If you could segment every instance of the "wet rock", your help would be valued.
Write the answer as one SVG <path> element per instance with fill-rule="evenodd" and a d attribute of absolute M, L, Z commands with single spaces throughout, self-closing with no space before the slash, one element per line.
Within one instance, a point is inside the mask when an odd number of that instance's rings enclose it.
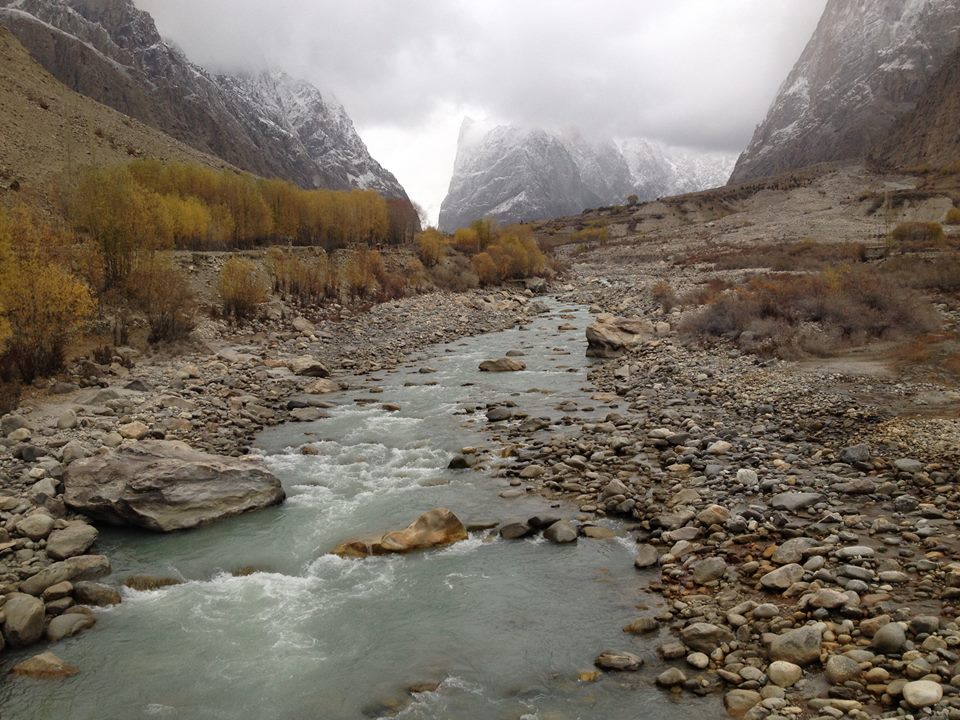
<path fill-rule="evenodd" d="M 46 550 L 48 555 L 57 560 L 62 560 L 84 554 L 95 542 L 99 533 L 93 526 L 82 522 L 71 522 L 66 527 L 54 531 L 48 536 Z"/>
<path fill-rule="evenodd" d="M 51 652 L 47 651 L 39 654 L 17 664 L 11 669 L 10 674 L 16 676 L 47 680 L 60 679 L 80 673 L 78 668 L 65 662 Z"/>
<path fill-rule="evenodd" d="M 378 537 L 348 541 L 337 546 L 332 552 L 342 557 L 357 558 L 394 553 L 403 553 L 445 546 L 467 539 L 468 535 L 464 526 L 457 516 L 448 509 L 440 508 L 424 513 L 403 530 L 390 532 Z"/>
<path fill-rule="evenodd" d="M 657 676 L 655 681 L 658 686 L 670 688 L 676 686 L 681 685 L 687 681 L 687 677 L 679 668 L 671 667 L 661 673 Z"/>
<path fill-rule="evenodd" d="M 505 421 L 510 419 L 513 415 L 513 412 L 508 408 L 502 406 L 493 408 L 487 411 L 486 415 L 487 421 L 492 423 Z"/>
<path fill-rule="evenodd" d="M 502 538 L 510 540 L 521 539 L 532 535 L 537 531 L 526 522 L 513 522 L 505 524 L 500 528 L 499 533 Z"/>
<path fill-rule="evenodd" d="M 64 500 L 68 506 L 100 520 L 119 525 L 133 525 L 160 532 L 188 529 L 247 512 L 278 504 L 286 498 L 280 482 L 259 463 L 200 452 L 181 442 L 151 440 L 75 462 L 68 468 L 64 481 Z"/>
<path fill-rule="evenodd" d="M 512 358 L 505 357 L 495 360 L 487 360 L 480 363 L 479 368 L 481 372 L 515 372 L 525 370 L 526 366 L 523 361 Z"/>
<path fill-rule="evenodd" d="M 70 612 L 53 618 L 47 628 L 46 633 L 47 639 L 51 642 L 57 642 L 67 637 L 71 637 L 83 631 L 92 627 L 96 624 L 96 620 L 93 616 L 82 613 Z"/>
<path fill-rule="evenodd" d="M 551 542 L 559 544 L 573 543 L 577 541 L 578 535 L 576 528 L 570 523 L 566 521 L 560 521 L 550 525 L 543 533 L 544 537 Z"/>
<path fill-rule="evenodd" d="M 40 599 L 24 593 L 13 593 L 8 596 L 3 608 L 5 619 L 3 625 L 3 634 L 7 644 L 15 648 L 27 646 L 37 641 L 42 637 L 44 629 L 44 604 Z"/>
<path fill-rule="evenodd" d="M 598 655 L 595 661 L 596 666 L 602 669 L 618 671 L 634 671 L 639 669 L 643 664 L 643 659 L 632 653 L 624 651 L 620 651 L 606 650 Z"/>
<path fill-rule="evenodd" d="M 87 581 L 79 581 L 73 584 L 73 595 L 75 600 L 80 604 L 98 607 L 103 607 L 113 605 L 120 604 L 122 598 L 119 592 L 114 588 L 103 584 Z"/>
<path fill-rule="evenodd" d="M 704 622 L 699 622 L 684 627 L 680 632 L 681 639 L 685 646 L 693 650 L 709 653 L 724 643 L 728 643 L 734 640 L 734 634 L 727 628 Z"/>
<path fill-rule="evenodd" d="M 656 619 L 651 617 L 641 617 L 631 622 L 623 628 L 623 632 L 630 634 L 637 635 L 650 633 L 658 630 L 660 625 Z"/>

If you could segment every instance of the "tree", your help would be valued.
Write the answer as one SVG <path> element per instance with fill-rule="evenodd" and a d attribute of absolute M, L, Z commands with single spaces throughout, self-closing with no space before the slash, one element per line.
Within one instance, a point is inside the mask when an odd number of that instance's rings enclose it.
<path fill-rule="evenodd" d="M 0 308 L 4 314 L 0 323 L 0 332 L 5 338 L 2 366 L 8 376 L 13 370 L 26 382 L 32 382 L 36 377 L 53 373 L 62 368 L 68 346 L 94 310 L 94 303 L 88 286 L 55 260 L 59 247 L 47 245 L 42 241 L 56 237 L 56 229 L 48 225 L 30 226 L 40 216 L 18 208 L 9 219 L 0 214 Z"/>
<path fill-rule="evenodd" d="M 432 267 L 439 263 L 446 254 L 446 239 L 443 234 L 433 228 L 429 228 L 417 236 L 417 252 L 419 258 L 425 266 Z"/>
<path fill-rule="evenodd" d="M 454 248 L 460 252 L 470 255 L 477 253 L 481 250 L 480 236 L 476 229 L 470 227 L 457 229 L 454 234 L 453 243 Z"/>
<path fill-rule="evenodd" d="M 471 265 L 481 284 L 485 286 L 496 284 L 500 279 L 497 266 L 490 254 L 486 252 L 482 252 L 471 258 Z"/>
<path fill-rule="evenodd" d="M 226 261 L 221 271 L 218 282 L 218 290 L 221 297 L 224 316 L 239 321 L 252 317 L 259 305 L 266 301 L 268 288 L 266 282 L 254 263 L 249 260 L 237 257 L 232 257 Z"/>

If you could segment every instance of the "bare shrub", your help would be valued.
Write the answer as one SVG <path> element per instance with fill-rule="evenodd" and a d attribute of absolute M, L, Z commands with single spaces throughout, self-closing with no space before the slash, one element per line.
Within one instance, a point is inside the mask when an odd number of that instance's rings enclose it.
<path fill-rule="evenodd" d="M 891 232 L 890 241 L 891 245 L 903 252 L 928 250 L 941 248 L 945 245 L 946 237 L 942 227 L 939 223 L 929 222 L 913 222 L 902 222 Z"/>
<path fill-rule="evenodd" d="M 266 281 L 254 263 L 242 258 L 234 257 L 227 260 L 221 271 L 218 283 L 218 289 L 221 297 L 224 316 L 240 321 L 253 317 L 259 305 L 266 301 L 268 286 Z"/>
<path fill-rule="evenodd" d="M 654 284 L 651 290 L 652 297 L 655 302 L 660 305 L 664 313 L 668 313 L 678 304 L 678 298 L 673 288 L 667 281 L 661 280 Z"/>

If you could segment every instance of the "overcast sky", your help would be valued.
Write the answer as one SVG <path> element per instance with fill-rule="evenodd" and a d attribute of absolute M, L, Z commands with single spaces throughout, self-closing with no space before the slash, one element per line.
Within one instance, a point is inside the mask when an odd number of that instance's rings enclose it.
<path fill-rule="evenodd" d="M 213 70 L 280 68 L 310 81 L 341 99 L 375 158 L 396 175 L 413 199 L 423 205 L 434 222 L 450 178 L 462 117 L 553 127 L 577 127 L 586 133 L 610 137 L 645 136 L 676 145 L 737 152 L 743 149 L 813 30 L 827 0 L 337 0 L 135 0 L 155 17 L 161 33 L 181 46 L 191 59 Z"/>

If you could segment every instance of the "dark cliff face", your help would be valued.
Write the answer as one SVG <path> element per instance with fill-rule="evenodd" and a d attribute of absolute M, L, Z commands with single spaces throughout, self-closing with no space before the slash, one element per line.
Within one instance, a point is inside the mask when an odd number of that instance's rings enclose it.
<path fill-rule="evenodd" d="M 278 72 L 239 76 L 217 76 L 190 62 L 181 51 L 163 41 L 151 17 L 128 0 L 0 0 L 0 19 L 47 70 L 70 88 L 157 128 L 198 149 L 259 175 L 286 179 L 306 187 L 342 189 L 357 187 L 374 189 L 391 198 L 407 198 L 396 178 L 371 157 L 343 108 L 311 86 Z"/>
<path fill-rule="evenodd" d="M 738 182 L 784 172 L 820 162 L 861 158 L 886 137 L 895 123 L 914 108 L 930 82 L 951 52 L 960 44 L 960 0 L 830 0 L 815 32 L 781 89 L 767 116 L 738 162 L 729 182 Z"/>
<path fill-rule="evenodd" d="M 897 123 L 890 135 L 877 149 L 875 158 L 885 165 L 900 168 L 907 168 L 924 166 L 937 168 L 960 165 L 960 50 L 956 50 L 933 79 L 916 108 Z"/>

